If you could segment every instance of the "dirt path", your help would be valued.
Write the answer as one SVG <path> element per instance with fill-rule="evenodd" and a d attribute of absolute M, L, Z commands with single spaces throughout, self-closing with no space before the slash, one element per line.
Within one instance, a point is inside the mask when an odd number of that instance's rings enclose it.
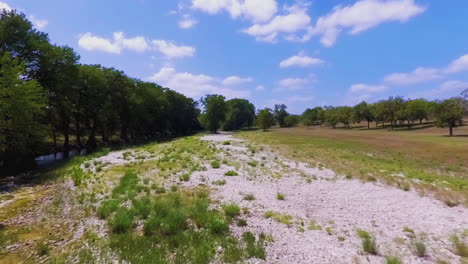
<path fill-rule="evenodd" d="M 273 241 L 267 248 L 267 263 L 385 263 L 385 256 L 397 256 L 407 263 L 435 263 L 444 259 L 448 263 L 460 263 L 460 258 L 453 253 L 453 247 L 450 237 L 454 234 L 460 234 L 468 228 L 468 210 L 463 207 L 448 207 L 441 202 L 428 197 L 421 197 L 414 192 L 353 180 L 347 180 L 327 169 L 315 168 L 286 159 L 265 146 L 255 146 L 226 134 L 204 136 L 202 140 L 210 141 L 219 151 L 218 158 L 225 163 L 218 169 L 214 169 L 207 165 L 208 170 L 194 173 L 185 185 L 196 186 L 203 183 L 215 188 L 214 196 L 224 203 L 235 202 L 250 212 L 244 217 L 248 225 L 244 227 L 233 227 L 234 232 L 239 236 L 246 231 L 273 235 Z M 356 235 L 358 229 L 366 230 L 375 237 L 378 248 L 378 255 L 370 255 L 363 252 L 360 238 Z M 423 241 L 427 248 L 426 257 L 417 257 L 412 246 L 415 241 Z M 225 176 L 226 171 L 235 170 L 239 176 Z M 255 200 L 245 200 L 246 194 L 252 194 Z M 277 200 L 278 193 L 284 194 L 284 200 Z"/>

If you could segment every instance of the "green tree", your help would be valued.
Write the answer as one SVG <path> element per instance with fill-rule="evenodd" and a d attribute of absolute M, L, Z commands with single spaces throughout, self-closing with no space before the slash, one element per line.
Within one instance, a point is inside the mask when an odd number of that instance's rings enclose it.
<path fill-rule="evenodd" d="M 204 115 L 205 113 L 205 127 L 211 132 L 215 134 L 220 127 L 222 122 L 225 120 L 226 116 L 227 106 L 226 107 L 225 97 L 220 95 L 208 95 L 201 100 L 205 108 Z"/>
<path fill-rule="evenodd" d="M 287 106 L 283 104 L 276 104 L 274 110 L 274 117 L 280 127 L 284 127 L 285 125 L 285 118 L 290 114 L 286 111 L 287 107 Z"/>
<path fill-rule="evenodd" d="M 296 115 L 288 115 L 285 119 L 285 127 L 293 127 L 298 125 L 300 121 L 300 116 Z"/>
<path fill-rule="evenodd" d="M 301 116 L 301 121 L 304 125 L 308 126 L 312 126 L 313 125 L 321 120 L 320 116 L 323 111 L 323 108 L 321 107 L 316 107 L 312 109 L 306 109 Z"/>
<path fill-rule="evenodd" d="M 369 130 L 370 128 L 370 122 L 373 122 L 375 117 L 373 112 L 370 106 L 364 101 L 359 104 L 353 107 L 353 117 L 354 121 L 361 122 L 359 121 L 363 120 L 367 121 L 367 126 Z"/>
<path fill-rule="evenodd" d="M 41 86 L 35 80 L 22 80 L 25 73 L 25 65 L 17 59 L 12 58 L 7 51 L 0 58 L 0 167 L 5 167 L 1 171 L 8 171 L 20 165 L 24 168 L 27 161 L 31 163 L 42 139 L 44 135 L 44 127 L 40 121 L 43 116 L 46 103 L 45 94 Z"/>
<path fill-rule="evenodd" d="M 231 99 L 226 102 L 227 110 L 226 119 L 223 125 L 223 129 L 227 131 L 235 130 L 239 130 L 243 127 L 252 127 L 255 117 L 255 106 L 247 100 L 243 99 Z"/>
<path fill-rule="evenodd" d="M 449 135 L 453 137 L 453 128 L 457 126 L 460 122 L 462 120 L 464 111 L 462 106 L 453 99 L 447 99 L 438 104 L 435 111 L 436 123 L 438 127 L 449 127 Z"/>
<path fill-rule="evenodd" d="M 259 127 L 265 131 L 271 127 L 273 125 L 274 121 L 274 117 L 272 112 L 271 109 L 267 108 L 264 109 L 259 111 L 258 115 L 256 120 Z"/>

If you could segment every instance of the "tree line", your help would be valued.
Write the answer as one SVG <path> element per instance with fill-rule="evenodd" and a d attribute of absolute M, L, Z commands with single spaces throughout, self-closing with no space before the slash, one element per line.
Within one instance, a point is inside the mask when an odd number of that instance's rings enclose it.
<path fill-rule="evenodd" d="M 114 136 L 120 143 L 143 139 L 185 135 L 200 128 L 198 117 L 199 113 L 198 102 L 174 91 L 157 85 L 129 77 L 123 72 L 113 68 L 108 68 L 97 65 L 85 65 L 79 63 L 80 56 L 70 47 L 56 45 L 49 42 L 48 34 L 35 30 L 24 14 L 3 10 L 0 15 L 0 174 L 10 172 L 18 167 L 23 168 L 32 165 L 37 154 L 64 151 L 65 155 L 73 148 L 93 150 L 100 144 L 109 144 Z"/>
<path fill-rule="evenodd" d="M 453 136 L 453 128 L 463 125 L 463 120 L 464 114 L 468 109 L 468 100 L 461 98 L 454 98 L 441 101 L 440 100 L 430 101 L 423 99 L 406 100 L 401 97 L 390 97 L 390 98 L 369 104 L 364 101 L 352 107 L 348 106 L 342 106 L 336 107 L 332 106 L 318 107 L 306 109 L 301 116 L 302 123 L 307 126 L 316 125 L 327 125 L 335 129 L 339 123 L 349 128 L 351 124 L 365 122 L 367 123 L 367 128 L 370 129 L 370 123 L 375 121 L 375 126 L 389 127 L 392 128 L 405 126 L 409 128 L 416 124 L 422 124 L 423 120 L 432 120 L 436 126 L 449 128 L 449 135 Z"/>

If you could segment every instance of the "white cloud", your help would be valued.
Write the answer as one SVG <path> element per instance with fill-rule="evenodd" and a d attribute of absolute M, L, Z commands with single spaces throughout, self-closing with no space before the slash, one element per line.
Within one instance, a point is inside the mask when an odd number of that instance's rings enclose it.
<path fill-rule="evenodd" d="M 438 79 L 445 78 L 449 75 L 465 71 L 468 71 L 468 54 L 466 54 L 453 61 L 446 67 L 438 68 L 419 67 L 411 72 L 407 73 L 393 73 L 388 75 L 384 77 L 384 81 L 389 84 L 396 85 L 406 85 L 420 83 L 424 82 Z"/>
<path fill-rule="evenodd" d="M 250 90 L 240 90 L 224 87 L 221 81 L 214 77 L 202 74 L 194 74 L 186 72 L 177 72 L 175 68 L 169 67 L 164 67 L 148 79 L 164 86 L 170 88 L 188 96 L 197 99 L 207 94 L 221 94 L 229 98 L 234 98 L 239 97 L 244 98 L 250 96 Z"/>
<path fill-rule="evenodd" d="M 256 41 L 271 42 L 275 42 L 278 34 L 283 33 L 288 33 L 290 34 L 298 32 L 298 31 L 307 29 L 311 20 L 306 12 L 307 8 L 303 6 L 295 5 L 294 6 L 288 7 L 286 9 L 287 14 L 283 15 L 279 15 L 275 16 L 272 20 L 267 23 L 260 24 L 260 23 L 255 24 L 248 28 L 243 31 L 245 33 L 252 36 L 256 37 Z"/>
<path fill-rule="evenodd" d="M 110 40 L 92 35 L 93 34 L 89 32 L 84 34 L 79 38 L 78 45 L 82 48 L 88 50 L 105 51 L 103 52 L 114 53 L 119 54 L 121 51 L 121 47 L 116 43 Z"/>
<path fill-rule="evenodd" d="M 275 0 L 192 0 L 192 8 L 198 10 L 211 14 L 217 14 L 223 11 L 227 11 L 233 19 L 241 17 L 251 20 L 255 22 L 261 22 L 269 20 L 277 11 L 277 4 Z"/>
<path fill-rule="evenodd" d="M 243 78 L 236 76 L 232 76 L 225 78 L 221 83 L 224 85 L 229 86 L 233 85 L 237 85 L 247 83 L 252 81 L 252 78 L 248 77 L 249 78 Z"/>
<path fill-rule="evenodd" d="M 294 91 L 299 90 L 304 88 L 308 85 L 315 81 L 315 76 L 311 75 L 305 78 L 286 78 L 279 81 L 278 80 L 278 84 L 279 88 L 273 90 L 276 91 L 280 91 L 285 90 Z"/>
<path fill-rule="evenodd" d="M 174 43 L 163 40 L 153 40 L 152 43 L 154 44 L 155 48 L 168 57 L 172 58 L 185 57 L 189 57 L 193 56 L 196 50 L 193 47 L 189 46 L 178 46 Z"/>
<path fill-rule="evenodd" d="M 313 27 L 309 27 L 309 32 L 304 37 L 304 41 L 309 40 L 312 36 L 317 35 L 321 36 L 320 40 L 323 45 L 329 47 L 335 43 L 340 33 L 345 30 L 350 34 L 355 35 L 384 23 L 389 22 L 406 22 L 413 17 L 425 12 L 426 8 L 418 5 L 412 0 L 361 0 L 350 6 L 335 6 L 332 12 L 319 18 Z"/>
<path fill-rule="evenodd" d="M 453 61 L 444 71 L 444 73 L 448 74 L 457 73 L 463 71 L 468 71 L 468 54 L 466 54 Z"/>
<path fill-rule="evenodd" d="M 4 10 L 9 11 L 13 10 L 12 9 L 7 3 L 1 2 L 0 3 L 0 11 Z"/>
<path fill-rule="evenodd" d="M 140 36 L 130 38 L 126 38 L 122 32 L 115 32 L 112 39 L 108 39 L 93 35 L 93 34 L 89 32 L 80 36 L 78 43 L 81 48 L 88 50 L 101 51 L 110 53 L 119 54 L 124 50 L 129 50 L 137 52 L 143 52 L 153 50 L 159 51 L 161 53 L 170 58 L 176 58 L 189 56 L 193 56 L 196 50 L 190 46 L 179 46 L 169 41 L 163 40 L 152 40 L 151 42 Z"/>
<path fill-rule="evenodd" d="M 374 93 L 381 92 L 387 89 L 387 87 L 383 85 L 370 85 L 361 83 L 359 84 L 354 84 L 350 86 L 349 91 L 349 92 L 354 93 Z"/>
<path fill-rule="evenodd" d="M 186 14 L 184 15 L 183 15 L 181 20 L 180 20 L 178 24 L 180 28 L 184 29 L 188 29 L 191 28 L 199 22 L 190 16 L 191 15 Z"/>
<path fill-rule="evenodd" d="M 262 85 L 257 85 L 259 86 L 256 86 L 255 90 L 258 91 L 264 91 L 265 89 L 266 88 Z"/>
<path fill-rule="evenodd" d="M 430 90 L 419 92 L 413 93 L 408 96 L 410 98 L 425 98 L 430 100 L 439 99 L 445 99 L 457 96 L 459 96 L 462 91 L 468 88 L 468 82 L 466 82 L 455 80 L 451 80 L 443 83 L 438 87 Z"/>
<path fill-rule="evenodd" d="M 397 85 L 405 85 L 419 83 L 431 80 L 442 78 L 442 76 L 439 70 L 435 68 L 429 68 L 419 67 L 409 73 L 396 73 L 390 74 L 384 77 L 384 81 L 387 83 Z"/>
<path fill-rule="evenodd" d="M 283 68 L 291 67 L 295 66 L 300 67 L 305 67 L 314 65 L 318 65 L 324 63 L 324 61 L 320 59 L 307 56 L 303 55 L 304 54 L 300 54 L 291 57 L 282 61 L 281 60 L 280 67 Z"/>
<path fill-rule="evenodd" d="M 28 17 L 28 18 L 37 29 L 42 30 L 48 25 L 48 21 L 44 19 L 39 19 L 32 15 Z M 0 8 L 1 10 L 1 6 Z"/>

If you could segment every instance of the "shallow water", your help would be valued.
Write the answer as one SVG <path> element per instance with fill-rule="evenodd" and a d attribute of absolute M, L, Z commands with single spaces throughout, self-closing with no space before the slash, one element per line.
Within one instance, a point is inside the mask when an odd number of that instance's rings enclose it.
<path fill-rule="evenodd" d="M 36 158 L 35 161 L 38 167 L 42 167 L 54 164 L 55 163 L 64 159 L 66 159 L 64 155 L 64 152 L 58 152 L 54 154 L 43 155 Z M 75 156 L 82 155 L 86 154 L 87 153 L 86 149 L 81 149 L 80 151 L 76 150 L 73 150 L 69 151 L 69 155 L 68 158 L 71 158 Z"/>

